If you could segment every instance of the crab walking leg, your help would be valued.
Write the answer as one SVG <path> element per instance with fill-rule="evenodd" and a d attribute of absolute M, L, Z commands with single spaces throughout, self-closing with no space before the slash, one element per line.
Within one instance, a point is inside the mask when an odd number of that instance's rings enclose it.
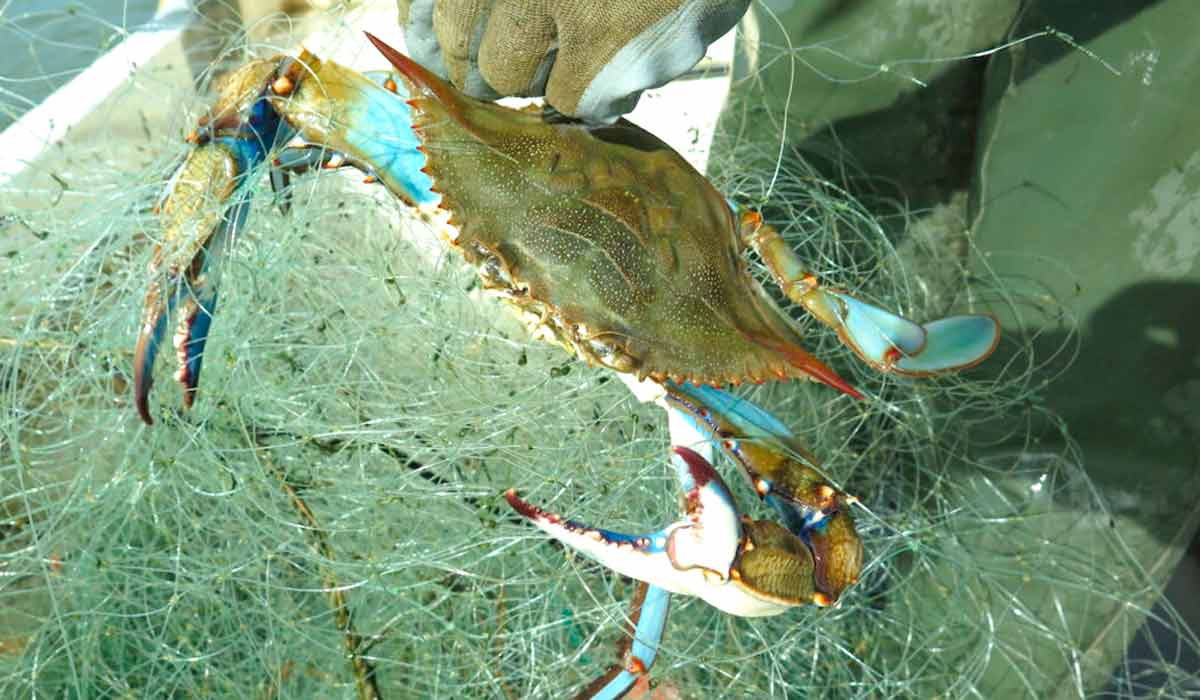
<path fill-rule="evenodd" d="M 670 593 L 664 589 L 640 581 L 630 606 L 630 620 L 633 624 L 626 638 L 620 642 L 618 655 L 621 660 L 576 696 L 576 700 L 610 700 L 623 697 L 630 690 L 640 677 L 646 674 L 655 663 L 669 611 Z"/>
<path fill-rule="evenodd" d="M 787 296 L 837 332 L 841 340 L 864 361 L 881 371 L 911 376 L 926 376 L 969 368 L 983 361 L 994 351 L 999 341 L 999 324 L 991 314 L 972 314 L 949 317 L 921 325 L 836 290 L 824 289 L 813 274 L 805 271 L 801 262 L 774 227 L 763 223 L 760 213 L 745 211 L 741 214 L 741 231 L 743 242 L 755 250 Z"/>

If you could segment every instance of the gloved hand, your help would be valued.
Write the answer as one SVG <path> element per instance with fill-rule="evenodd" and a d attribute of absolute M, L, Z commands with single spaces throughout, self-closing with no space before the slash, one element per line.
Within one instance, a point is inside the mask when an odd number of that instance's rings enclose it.
<path fill-rule="evenodd" d="M 702 57 L 707 46 L 731 28 L 746 11 L 750 0 L 398 0 L 399 18 L 411 56 L 473 96 L 492 100 L 501 96 L 544 96 L 551 106 L 565 114 L 596 122 L 611 122 L 635 106 L 642 90 L 664 84 L 693 67 Z"/>

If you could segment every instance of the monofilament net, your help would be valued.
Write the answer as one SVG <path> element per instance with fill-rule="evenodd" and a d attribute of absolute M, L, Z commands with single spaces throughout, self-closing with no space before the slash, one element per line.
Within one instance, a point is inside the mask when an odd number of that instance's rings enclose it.
<path fill-rule="evenodd" d="M 613 663 L 632 582 L 565 551 L 511 514 L 501 495 L 510 486 L 552 509 L 616 529 L 640 532 L 678 517 L 677 489 L 666 467 L 667 431 L 660 410 L 637 403 L 610 372 L 585 367 L 555 348 L 533 340 L 478 290 L 474 274 L 450 251 L 429 255 L 401 233 L 423 226 L 377 189 L 326 172 L 296 184 L 291 216 L 279 216 L 264 180 L 255 191 L 252 221 L 227 258 L 201 392 L 186 414 L 160 360 L 154 428 L 143 428 L 130 404 L 131 353 L 150 250 L 161 232 L 151 210 L 202 102 L 152 70 L 133 82 L 133 95 L 175 104 L 167 127 L 129 138 L 102 129 L 9 184 L 2 194 L 0 363 L 0 695 L 6 697 L 351 697 L 557 697 L 579 689 Z M 1057 304 L 991 275 L 967 272 L 970 238 L 955 238 L 952 210 L 911 218 L 897 205 L 888 233 L 844 189 L 789 159 L 779 173 L 738 170 L 719 185 L 740 200 L 758 204 L 827 281 L 920 320 L 963 309 L 998 309 L 1025 322 L 1007 328 L 1001 351 L 985 369 L 939 380 L 911 381 L 872 373 L 822 329 L 810 328 L 810 346 L 871 397 L 858 403 L 820 386 L 793 383 L 739 388 L 793 426 L 841 488 L 863 499 L 856 516 L 868 560 L 861 580 L 835 609 L 803 608 L 769 619 L 734 619 L 694 600 L 676 599 L 653 681 L 658 697 L 1079 697 L 1107 690 L 1122 697 L 1182 694 L 1190 678 L 1175 662 L 1198 645 L 1168 607 L 1159 622 L 1178 630 L 1184 645 L 1134 665 L 1119 659 L 1160 594 L 1136 553 L 1144 535 L 1099 499 L 1062 424 L 1039 403 L 1039 393 L 1073 354 L 1072 339 L 1051 356 L 1031 354 L 1037 329 L 1071 330 L 1071 320 Z M 758 518 L 770 516 L 727 464 L 721 465 L 740 505 Z"/>

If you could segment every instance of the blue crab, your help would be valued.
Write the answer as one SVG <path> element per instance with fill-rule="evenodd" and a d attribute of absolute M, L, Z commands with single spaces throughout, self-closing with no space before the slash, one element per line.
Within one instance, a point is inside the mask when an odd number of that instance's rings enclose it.
<path fill-rule="evenodd" d="M 190 140 L 196 146 L 175 174 L 159 207 L 165 233 L 153 256 L 135 357 L 135 401 L 142 419 L 152 424 L 149 400 L 154 361 L 174 316 L 178 317 L 173 339 L 185 407 L 194 400 L 217 295 L 217 264 L 229 238 L 245 223 L 251 182 L 268 162 L 272 186 L 285 186 L 290 175 L 316 167 L 356 167 L 410 206 L 445 208 L 456 231 L 448 240 L 477 271 L 484 287 L 516 309 L 532 329 L 586 362 L 618 372 L 644 400 L 653 400 L 667 410 L 674 445 L 670 458 L 687 503 L 683 519 L 648 534 L 628 535 L 585 525 L 542 510 L 511 490 L 505 495 L 515 511 L 555 539 L 640 582 L 631 619 L 638 621 L 621 660 L 584 692 L 584 697 L 619 698 L 653 664 L 672 593 L 693 595 L 732 615 L 775 615 L 801 604 L 833 605 L 861 572 L 863 551 L 850 510 L 853 500 L 833 487 L 787 426 L 765 411 L 721 388 L 745 381 L 812 379 L 859 399 L 861 394 L 801 346 L 801 333 L 749 273 L 743 254 L 748 247 L 759 256 L 784 294 L 830 328 L 863 360 L 882 371 L 918 377 L 970 367 L 987 357 L 998 343 L 999 327 L 990 315 L 955 316 L 920 325 L 817 282 L 777 232 L 752 211 L 737 211 L 710 183 L 660 140 L 629 122 L 595 126 L 563 119 L 551 112 L 516 110 L 472 100 L 368 33 L 397 71 L 362 75 L 308 53 L 254 61 L 232 73 Z M 779 513 L 782 524 L 744 517 L 711 463 L 715 449 L 731 458 L 759 495 Z"/>

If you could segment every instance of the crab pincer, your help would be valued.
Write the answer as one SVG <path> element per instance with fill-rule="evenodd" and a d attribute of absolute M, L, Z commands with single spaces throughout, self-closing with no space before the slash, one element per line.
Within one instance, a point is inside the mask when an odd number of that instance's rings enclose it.
<path fill-rule="evenodd" d="M 753 617 L 776 615 L 814 601 L 814 564 L 811 552 L 801 539 L 774 522 L 753 520 L 740 513 L 725 483 L 707 460 L 687 447 L 675 446 L 670 457 L 685 503 L 683 519 L 646 534 L 626 534 L 589 526 L 542 509 L 521 499 L 513 489 L 506 493 L 507 500 L 516 511 L 549 536 L 609 568 L 646 584 L 648 589 L 634 600 L 631 618 L 637 620 L 628 657 L 595 682 L 584 695 L 591 697 L 618 697 L 652 666 L 666 621 L 668 593 L 695 595 L 728 614 Z"/>
<path fill-rule="evenodd" d="M 175 376 L 184 389 L 184 406 L 191 406 L 202 365 L 205 344 L 217 301 L 219 261 L 244 221 L 249 206 L 245 183 L 266 156 L 279 134 L 279 119 L 262 97 L 262 82 L 274 73 L 265 62 L 254 62 L 232 74 L 226 84 L 233 86 L 187 139 L 196 145 L 171 179 L 157 208 L 164 230 L 149 266 L 150 279 L 143 305 L 134 361 L 134 387 L 137 412 L 148 425 L 153 423 L 148 404 L 155 359 L 171 325 L 171 316 L 179 316 L 172 339 L 178 363 Z"/>
<path fill-rule="evenodd" d="M 408 83 L 377 75 L 374 80 L 303 52 L 298 58 L 284 56 L 250 62 L 221 81 L 216 102 L 187 139 L 194 147 L 173 175 L 157 208 L 163 231 L 149 266 L 149 282 L 140 321 L 134 363 L 135 404 L 144 423 L 153 424 L 149 403 L 155 361 L 176 317 L 171 338 L 178 364 L 175 377 L 183 389 L 183 406 L 190 407 L 196 394 L 206 342 L 216 304 L 221 259 L 248 218 L 253 182 L 267 164 L 281 207 L 286 213 L 288 175 L 320 167 L 352 166 L 364 170 L 370 179 L 382 178 L 391 191 L 415 205 L 437 202 L 430 178 L 421 171 L 426 159 L 412 130 L 412 108 L 406 103 Z"/>

